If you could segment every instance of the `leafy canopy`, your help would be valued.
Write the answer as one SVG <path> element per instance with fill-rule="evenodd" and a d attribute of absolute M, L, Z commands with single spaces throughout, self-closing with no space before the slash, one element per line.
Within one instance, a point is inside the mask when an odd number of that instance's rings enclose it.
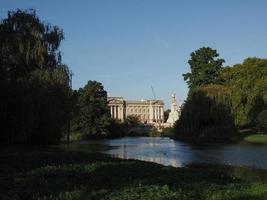
<path fill-rule="evenodd" d="M 0 22 L 0 120 L 3 124 L 1 127 L 0 142 L 3 142 L 12 144 L 16 143 L 29 144 L 50 144 L 59 143 L 67 121 L 69 117 L 70 108 L 69 103 L 70 90 L 69 85 L 69 71 L 66 65 L 61 64 L 61 59 L 59 47 L 61 42 L 64 38 L 63 31 L 59 28 L 43 22 L 39 19 L 34 10 L 18 10 L 14 11 L 9 11 L 7 17 Z"/>
<path fill-rule="evenodd" d="M 242 64 L 237 64 L 232 67 L 228 67 L 224 69 L 221 75 L 221 79 L 224 85 L 228 86 L 231 91 L 232 107 L 232 111 L 235 117 L 235 121 L 238 126 L 255 125 L 257 116 L 262 110 L 266 109 L 267 103 L 267 59 L 253 58 L 246 58 Z"/>
<path fill-rule="evenodd" d="M 54 70 L 61 61 L 61 57 L 59 49 L 60 44 L 64 37 L 63 31 L 59 27 L 50 25 L 40 21 L 34 10 L 27 10 L 25 11 L 19 9 L 15 11 L 9 11 L 7 18 L 3 19 L 0 24 L 0 73 L 0 79 L 10 80 L 14 80 L 36 69 Z"/>
<path fill-rule="evenodd" d="M 222 69 L 222 64 L 226 61 L 222 60 L 224 59 L 218 58 L 219 55 L 216 50 L 212 49 L 209 47 L 203 47 L 191 53 L 191 57 L 189 61 L 188 62 L 190 66 L 191 70 L 191 72 L 189 73 L 183 74 L 185 82 L 186 80 L 190 89 L 191 90 L 199 86 L 218 83 L 218 78 L 220 73 Z"/>
<path fill-rule="evenodd" d="M 110 122 L 110 115 L 108 106 L 107 101 L 107 93 L 104 89 L 103 85 L 96 81 L 88 81 L 88 83 L 81 89 L 79 91 L 78 103 L 80 111 L 79 114 L 79 125 L 82 133 L 85 138 L 96 137 L 101 137 L 107 134 L 107 128 Z"/>

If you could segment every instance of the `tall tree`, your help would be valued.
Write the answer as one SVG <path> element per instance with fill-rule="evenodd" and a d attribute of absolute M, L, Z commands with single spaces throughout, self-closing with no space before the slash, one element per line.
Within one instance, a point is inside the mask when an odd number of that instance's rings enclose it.
<path fill-rule="evenodd" d="M 218 78 L 220 73 L 222 69 L 222 64 L 226 61 L 222 60 L 224 59 L 218 58 L 219 55 L 216 50 L 212 49 L 209 47 L 203 47 L 191 53 L 191 58 L 188 62 L 190 66 L 191 70 L 191 72 L 189 73 L 183 74 L 185 82 L 186 80 L 187 82 L 190 90 L 191 90 L 197 87 L 205 85 L 218 83 Z"/>
<path fill-rule="evenodd" d="M 103 85 L 96 81 L 89 81 L 83 88 L 79 90 L 79 97 L 78 102 L 80 111 L 79 114 L 79 123 L 80 129 L 82 133 L 85 138 L 97 138 L 105 136 L 108 134 L 107 128 L 108 128 L 110 121 L 110 114 L 107 102 L 107 93 L 104 89 Z"/>
<path fill-rule="evenodd" d="M 199 141 L 218 140 L 226 140 L 236 133 L 236 130 L 233 118 L 231 114 L 231 110 L 230 91 L 228 86 L 220 85 L 221 81 L 222 65 L 225 61 L 219 57 L 217 51 L 208 47 L 203 47 L 190 54 L 191 58 L 188 62 L 191 68 L 191 72 L 183 75 L 189 86 L 189 94 L 181 112 L 181 116 L 175 125 L 175 133 L 177 137 Z"/>
<path fill-rule="evenodd" d="M 34 10 L 19 10 L 8 12 L 8 16 L 0 22 L 0 121 L 2 122 L 0 138 L 0 142 L 13 143 L 40 144 L 44 144 L 59 143 L 69 112 L 68 106 L 70 89 L 69 86 L 69 71 L 67 66 L 61 64 L 61 58 L 59 48 L 60 44 L 64 37 L 63 31 L 56 26 L 52 26 L 41 21 L 36 14 Z"/>

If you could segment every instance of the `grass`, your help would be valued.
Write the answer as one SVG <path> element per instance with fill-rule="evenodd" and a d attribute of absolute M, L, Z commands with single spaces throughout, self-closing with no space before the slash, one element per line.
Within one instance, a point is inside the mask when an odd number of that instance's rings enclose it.
<path fill-rule="evenodd" d="M 140 161 L 115 159 L 102 154 L 81 151 L 61 150 L 57 148 L 17 148 L 1 149 L 0 158 L 0 199 L 9 200 L 32 200 L 83 200 L 87 199 L 92 200 L 169 200 L 177 199 L 182 200 L 236 200 L 240 199 L 245 200 L 267 200 L 267 172 L 261 170 L 251 177 L 247 175 L 247 170 L 243 172 L 227 166 L 212 166 L 192 165 L 186 168 L 179 168 L 167 167 L 157 164 Z"/>
<path fill-rule="evenodd" d="M 252 143 L 263 144 L 267 144 L 267 134 L 257 134 L 253 135 L 250 135 L 244 138 L 244 141 Z"/>

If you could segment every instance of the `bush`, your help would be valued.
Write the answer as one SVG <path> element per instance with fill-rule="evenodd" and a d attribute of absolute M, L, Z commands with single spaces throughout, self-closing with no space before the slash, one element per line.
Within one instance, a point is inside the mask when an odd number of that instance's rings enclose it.
<path fill-rule="evenodd" d="M 172 127 L 167 127 L 169 128 L 164 128 L 162 131 L 162 136 L 169 137 L 173 137 L 174 135 L 174 128 Z"/>
<path fill-rule="evenodd" d="M 148 135 L 151 137 L 158 137 L 162 136 L 162 132 L 156 129 L 157 128 L 153 128 L 149 131 Z"/>
<path fill-rule="evenodd" d="M 126 135 L 127 133 L 127 124 L 125 123 L 123 123 L 116 119 L 112 119 L 111 117 L 110 122 L 110 123 L 108 127 L 107 126 L 108 133 L 107 137 L 109 138 L 113 138 L 122 137 Z"/>

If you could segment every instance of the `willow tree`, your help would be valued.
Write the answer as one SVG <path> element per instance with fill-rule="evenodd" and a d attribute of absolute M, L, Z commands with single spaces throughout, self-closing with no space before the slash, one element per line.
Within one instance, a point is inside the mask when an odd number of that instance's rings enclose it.
<path fill-rule="evenodd" d="M 42 69 L 53 70 L 61 62 L 61 58 L 59 48 L 60 44 L 64 37 L 63 31 L 59 27 L 50 25 L 40 21 L 34 10 L 23 11 L 19 9 L 15 11 L 9 11 L 7 18 L 3 19 L 0 24 L 0 47 L 1 55 L 0 53 L 1 79 L 10 80 L 14 80 L 36 69 Z"/>
<path fill-rule="evenodd" d="M 55 143 L 59 141 L 60 133 L 64 123 L 58 118 L 63 116 L 52 113 L 64 113 L 67 105 L 61 106 L 60 102 L 65 102 L 69 95 L 69 75 L 67 66 L 61 65 L 61 56 L 59 48 L 64 36 L 62 29 L 43 22 L 39 19 L 34 10 L 19 10 L 14 11 L 9 11 L 6 18 L 0 22 L 0 84 L 1 86 L 0 119 L 3 125 L 1 128 L 1 141 L 12 143 L 20 142 L 21 143 Z M 50 126 L 49 130 L 54 133 L 43 133 L 45 126 Z M 66 122 L 67 114 L 61 119 Z M 52 122 L 49 125 L 48 121 Z"/>
<path fill-rule="evenodd" d="M 234 121 L 231 112 L 231 94 L 229 88 L 225 86 L 219 85 L 207 85 L 194 90 L 188 97 L 184 105 L 179 119 L 175 125 L 175 133 L 178 138 L 183 138 L 188 140 L 197 141 L 226 141 L 236 134 L 237 130 L 235 127 Z"/>

